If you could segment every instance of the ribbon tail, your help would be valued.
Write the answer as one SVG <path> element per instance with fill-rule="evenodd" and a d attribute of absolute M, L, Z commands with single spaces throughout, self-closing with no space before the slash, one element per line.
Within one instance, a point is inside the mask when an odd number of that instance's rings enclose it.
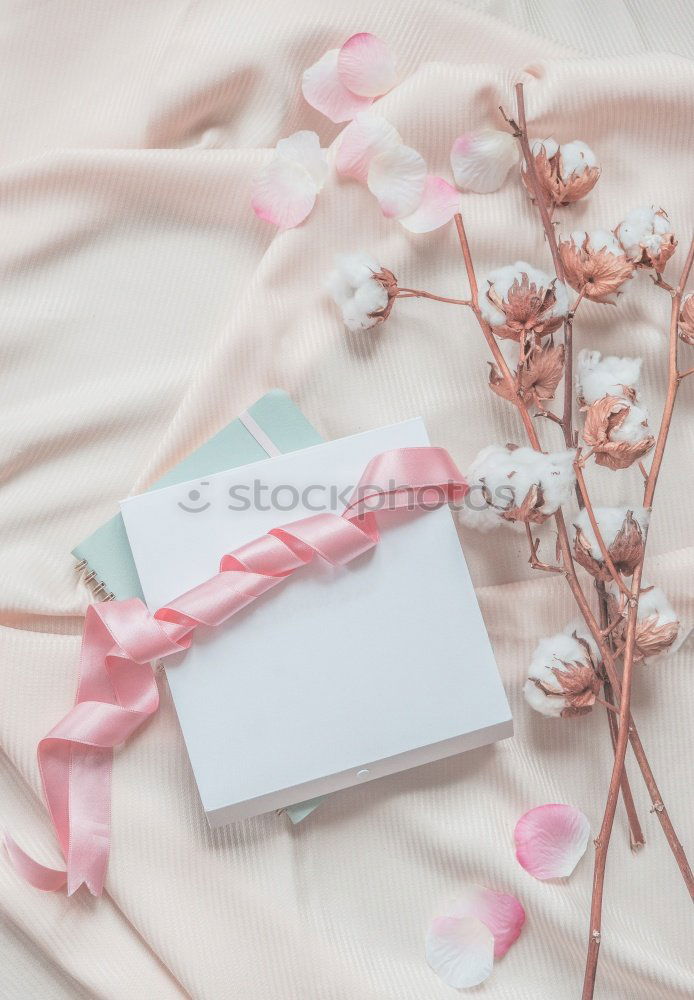
<path fill-rule="evenodd" d="M 58 891 L 66 885 L 67 879 L 67 872 L 60 870 L 52 869 L 37 862 L 26 853 L 14 840 L 9 833 L 4 833 L 4 844 L 10 859 L 16 871 L 32 886 L 43 891 Z"/>
<path fill-rule="evenodd" d="M 103 888 L 110 850 L 110 815 L 111 781 L 113 751 L 109 748 L 77 744 L 71 746 L 69 777 L 69 836 L 67 858 L 67 892 L 70 897 L 84 882 L 92 895 L 100 897 Z"/>

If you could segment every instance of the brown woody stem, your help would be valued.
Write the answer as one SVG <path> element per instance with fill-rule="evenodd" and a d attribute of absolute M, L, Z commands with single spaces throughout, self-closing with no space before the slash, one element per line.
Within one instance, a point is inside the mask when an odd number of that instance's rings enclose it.
<path fill-rule="evenodd" d="M 597 838 L 591 906 L 589 937 L 582 1000 L 593 1000 L 601 936 L 601 922 L 606 860 L 625 760 L 630 721 L 630 705 L 634 660 L 638 607 L 647 537 L 647 531 L 644 540 L 644 551 L 632 577 L 628 607 L 626 636 L 623 654 L 623 667 L 619 722 L 613 769 L 602 824 Z M 669 339 L 668 364 L 668 389 L 653 457 L 644 492 L 644 505 L 648 510 L 652 507 L 670 427 L 679 384 L 678 371 L 678 322 L 683 292 L 694 261 L 694 239 L 692 239 L 681 276 L 672 298 Z M 677 844 L 688 875 L 680 864 L 691 895 L 694 900 L 694 878 L 678 839 Z M 663 807 L 661 801 L 652 803 L 658 814 Z"/>
<path fill-rule="evenodd" d="M 548 206 L 537 175 L 535 160 L 528 140 L 523 84 L 518 82 L 515 87 L 517 106 L 517 121 L 509 121 L 519 142 L 524 160 L 526 172 L 540 217 L 550 251 L 557 279 L 565 284 L 565 273 L 558 247 L 555 231 L 550 212 L 554 206 Z M 581 292 L 569 315 L 564 321 L 564 334 L 565 356 L 563 411 L 561 422 L 566 448 L 575 447 L 573 429 L 573 388 L 572 383 L 573 361 L 573 316 L 583 296 Z"/>
<path fill-rule="evenodd" d="M 520 82 L 515 88 L 517 101 L 517 123 L 507 119 L 520 143 L 526 170 L 551 254 L 557 278 L 565 283 L 565 273 L 552 220 L 553 204 L 548 210 L 537 174 L 535 161 L 528 139 L 523 86 Z M 580 291 L 564 323 L 564 342 L 565 346 L 564 365 L 563 408 L 561 418 L 554 416 L 553 420 L 561 426 L 566 447 L 571 448 L 577 446 L 577 436 L 573 429 L 573 322 L 575 314 L 585 295 L 585 285 Z M 626 775 L 625 780 L 628 790 L 624 797 L 625 806 L 629 820 L 632 844 L 639 838 L 643 841 Z M 584 482 L 582 490 L 577 476 L 576 493 L 579 509 L 589 503 L 589 513 L 598 541 L 602 544 L 602 537 L 597 527 Z M 605 546 L 601 544 L 601 550 L 611 573 L 622 590 L 625 586 L 614 566 Z M 616 723 L 612 713 L 608 713 L 614 750 Z M 586 462 L 592 451 L 581 461 Z M 577 582 L 572 588 L 577 593 Z"/>

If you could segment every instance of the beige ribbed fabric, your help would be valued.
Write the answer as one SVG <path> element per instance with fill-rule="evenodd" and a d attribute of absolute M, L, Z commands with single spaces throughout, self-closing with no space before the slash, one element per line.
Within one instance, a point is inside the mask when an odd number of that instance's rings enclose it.
<path fill-rule="evenodd" d="M 73 702 L 84 593 L 76 581 L 68 550 L 114 511 L 118 499 L 141 488 L 273 385 L 284 387 L 328 438 L 422 413 L 434 441 L 449 448 L 462 466 L 487 442 L 522 440 L 514 414 L 487 391 L 485 348 L 471 317 L 446 304 L 403 301 L 376 335 L 347 336 L 320 286 L 334 252 L 365 248 L 408 283 L 447 295 L 465 294 L 464 272 L 452 227 L 417 238 L 382 218 L 366 189 L 330 179 L 306 225 L 281 235 L 254 218 L 249 207 L 250 182 L 280 136 L 313 127 L 328 146 L 340 132 L 301 100 L 300 71 L 356 30 L 373 30 L 398 54 L 403 79 L 378 107 L 437 172 L 448 174 L 448 149 L 461 130 L 497 123 L 497 105 L 510 107 L 513 81 L 525 80 L 532 132 L 589 141 L 605 169 L 592 197 L 559 217 L 561 229 L 614 226 L 629 208 L 650 202 L 667 207 L 682 241 L 671 270 L 680 267 L 694 220 L 692 137 L 694 16 L 688 3 L 404 0 L 299 0 L 295 3 L 202 0 L 6 2 L 2 20 L 3 101 L 0 116 L 0 282 L 2 453 L 0 601 L 0 818 L 24 846 L 49 863 L 60 862 L 39 793 L 35 744 Z M 610 769 L 608 729 L 601 713 L 570 722 L 547 722 L 526 710 L 520 688 L 535 639 L 564 625 L 574 614 L 560 580 L 531 576 L 518 534 L 462 537 L 516 719 L 514 740 L 338 794 L 298 828 L 271 814 L 212 833 L 206 827 L 170 699 L 162 682 L 162 711 L 116 757 L 113 802 L 113 852 L 103 899 L 37 893 L 0 860 L 0 997 L 4 1000 L 176 1000 L 437 1000 L 453 996 L 423 962 L 424 930 L 438 907 L 471 880 L 517 894 L 529 914 L 523 936 L 475 995 L 501 1000 L 571 1000 L 579 996 L 591 884 L 591 851 L 566 885 L 535 883 L 513 859 L 512 828 L 523 810 L 551 800 L 574 803 L 599 827 Z M 609 858 L 598 996 L 601 1000 L 681 1000 L 694 994 L 691 907 L 635 769 L 629 766 L 648 846 L 631 856 L 621 806 Z M 638 672 L 633 708 L 664 795 L 690 855 L 694 856 L 691 648 Z M 693 434 L 694 384 L 684 383 L 659 491 L 648 570 L 689 623 L 694 622 Z M 578 345 L 645 357 L 644 396 L 657 422 L 662 400 L 667 298 L 643 277 L 618 309 L 585 305 L 576 322 Z M 479 271 L 522 257 L 549 268 L 548 251 L 516 177 L 494 196 L 464 196 L 463 208 Z M 592 477 L 602 502 L 628 502 L 639 492 L 639 475 L 633 471 Z M 559 443 L 554 426 L 544 425 L 547 446 Z"/>

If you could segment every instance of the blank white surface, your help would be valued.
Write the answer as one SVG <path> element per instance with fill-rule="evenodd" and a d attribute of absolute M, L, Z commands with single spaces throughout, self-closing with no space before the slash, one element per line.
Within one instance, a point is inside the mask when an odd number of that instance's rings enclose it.
<path fill-rule="evenodd" d="M 300 785 L 508 721 L 510 713 L 449 509 L 381 514 L 381 543 L 346 567 L 334 568 L 317 559 L 217 629 L 199 629 L 190 650 L 166 661 L 167 675 L 206 812 Z M 270 509 L 229 510 L 228 489 L 260 481 L 269 488 L 290 484 L 300 491 L 313 483 L 337 487 L 336 494 L 356 484 L 370 457 L 388 449 L 429 443 L 423 421 L 415 419 L 211 476 L 208 480 L 171 487 L 128 499 L 121 506 L 147 603 L 153 609 L 215 574 L 221 556 L 266 531 L 314 513 L 304 505 L 289 512 Z M 180 509 L 192 488 L 201 494 L 195 506 L 211 505 L 197 514 Z M 344 509 L 335 495 L 334 511 Z M 306 498 L 315 505 L 317 491 Z"/>

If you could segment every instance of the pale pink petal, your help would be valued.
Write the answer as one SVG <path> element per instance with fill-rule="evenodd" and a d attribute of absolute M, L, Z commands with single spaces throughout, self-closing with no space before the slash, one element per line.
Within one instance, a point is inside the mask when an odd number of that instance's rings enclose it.
<path fill-rule="evenodd" d="M 305 70 L 302 80 L 302 92 L 307 102 L 335 123 L 339 123 L 353 119 L 359 112 L 368 108 L 373 102 L 372 98 L 357 95 L 346 88 L 339 78 L 338 71 L 338 49 L 331 49 L 318 62 Z"/>
<path fill-rule="evenodd" d="M 364 32 L 353 35 L 345 42 L 339 51 L 338 62 L 338 71 L 340 79 L 344 86 L 354 94 L 373 98 L 386 93 L 396 84 L 396 72 L 393 58 L 386 43 L 373 34 Z"/>
<path fill-rule="evenodd" d="M 496 959 L 503 957 L 514 942 L 518 939 L 525 920 L 525 912 L 523 907 L 513 895 L 497 892 L 481 886 L 469 886 L 449 909 L 448 916 L 457 918 L 466 917 L 474 917 L 484 923 L 494 936 L 494 955 Z"/>
<path fill-rule="evenodd" d="M 251 205 L 256 215 L 282 229 L 287 229 L 297 226 L 308 216 L 315 202 L 317 190 L 315 182 L 306 169 L 294 161 L 276 156 L 261 172 L 255 179 L 253 184 Z"/>
<path fill-rule="evenodd" d="M 374 156 L 371 161 L 367 178 L 368 187 L 378 200 L 384 215 L 390 218 L 399 218 L 412 214 L 418 207 L 422 199 L 427 176 L 425 160 L 413 149 L 404 145 L 398 145 L 387 149 Z"/>
<path fill-rule="evenodd" d="M 303 166 L 313 178 L 319 192 L 324 185 L 328 173 L 327 150 L 321 149 L 318 135 L 314 131 L 303 130 L 279 141 L 276 147 L 277 155 L 283 159 L 291 160 Z"/>
<path fill-rule="evenodd" d="M 536 878 L 542 880 L 570 876 L 585 852 L 590 834 L 590 827 L 587 817 L 579 810 L 566 804 L 547 804 L 533 809 L 523 815 L 517 823 L 514 833 L 517 859 L 524 869 Z"/>
<path fill-rule="evenodd" d="M 473 917 L 438 917 L 433 920 L 426 937 L 425 950 L 427 962 L 446 984 L 457 989 L 473 987 L 487 979 L 492 972 L 494 957 L 494 938 L 491 932 L 482 921 Z"/>
<path fill-rule="evenodd" d="M 362 112 L 343 130 L 340 140 L 335 162 L 337 171 L 340 175 L 352 177 L 363 183 L 367 182 L 368 171 L 372 158 L 387 149 L 401 144 L 402 140 L 395 128 L 384 118 L 370 112 Z"/>
<path fill-rule="evenodd" d="M 399 220 L 405 228 L 414 233 L 423 233 L 433 231 L 451 220 L 455 213 L 460 210 L 460 195 L 456 188 L 442 178 L 432 175 L 427 175 L 422 199 L 417 209 L 411 214 Z"/>
<path fill-rule="evenodd" d="M 518 160 L 516 141 L 510 133 L 494 130 L 483 130 L 479 132 L 463 134 L 454 141 L 451 151 L 450 160 L 455 181 L 459 188 L 470 190 L 476 193 L 491 193 L 501 187 L 510 169 Z"/>

